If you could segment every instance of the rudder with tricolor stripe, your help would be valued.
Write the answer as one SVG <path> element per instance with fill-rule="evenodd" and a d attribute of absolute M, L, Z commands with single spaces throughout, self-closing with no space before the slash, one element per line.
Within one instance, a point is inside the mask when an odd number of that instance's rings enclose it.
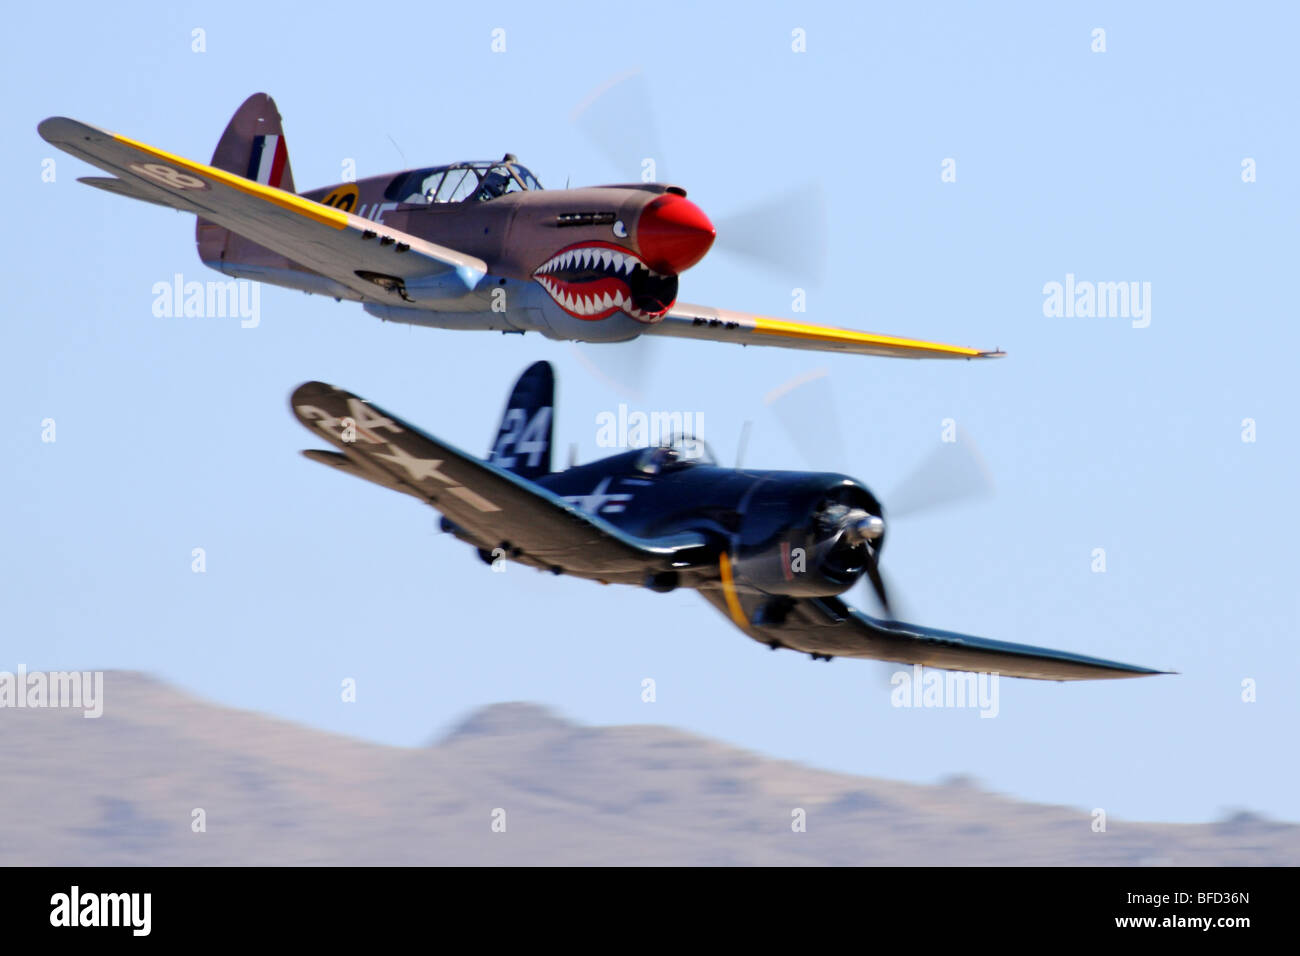
<path fill-rule="evenodd" d="M 264 92 L 249 97 L 236 111 L 223 132 L 212 158 L 211 165 L 260 183 L 295 193 L 295 188 L 280 116 L 273 99 Z M 196 241 L 201 260 L 210 267 L 229 274 L 258 278 L 267 270 L 306 270 L 279 254 L 200 217 L 196 225 Z"/>

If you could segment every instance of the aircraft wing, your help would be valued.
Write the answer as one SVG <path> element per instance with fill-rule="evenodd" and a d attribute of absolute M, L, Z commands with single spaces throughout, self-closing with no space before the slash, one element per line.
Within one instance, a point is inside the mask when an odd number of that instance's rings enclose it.
<path fill-rule="evenodd" d="M 90 186 L 197 214 L 340 283 L 369 301 L 399 304 L 407 300 L 408 289 L 456 296 L 474 288 L 488 270 L 483 260 L 443 247 L 384 225 L 205 164 L 199 163 L 114 133 L 67 118 L 55 117 L 42 121 L 37 128 L 44 140 L 114 175 L 117 180 L 89 179 Z"/>
<path fill-rule="evenodd" d="M 983 359 L 1003 357 L 1005 353 L 923 341 L 768 317 L 705 306 L 677 303 L 663 318 L 646 329 L 647 334 L 728 342 L 744 345 L 768 346 L 906 358 Z"/>
<path fill-rule="evenodd" d="M 688 533 L 653 539 L 637 538 L 582 510 L 531 481 L 461 451 L 345 391 L 318 381 L 300 385 L 289 399 L 293 413 L 303 425 L 336 447 L 340 453 L 316 450 L 304 452 L 309 458 L 426 501 L 488 550 L 503 546 L 512 558 L 537 566 L 598 580 L 642 583 L 647 573 L 714 559 L 702 535 Z"/>
<path fill-rule="evenodd" d="M 750 637 L 759 642 L 817 655 L 870 659 L 951 670 L 999 673 L 1003 676 L 1057 681 L 1124 678 L 1156 675 L 1167 672 L 1035 646 L 1012 643 L 870 617 L 836 597 L 794 600 L 780 615 L 763 611 L 765 596 L 746 593 L 728 583 L 729 575 L 724 573 L 723 582 L 715 588 L 701 590 L 701 594 Z"/>

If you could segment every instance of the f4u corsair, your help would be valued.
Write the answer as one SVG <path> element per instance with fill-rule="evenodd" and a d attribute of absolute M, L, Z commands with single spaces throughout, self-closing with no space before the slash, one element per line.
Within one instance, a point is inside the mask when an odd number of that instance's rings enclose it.
<path fill-rule="evenodd" d="M 549 338 L 590 342 L 624 342 L 645 333 L 747 344 L 914 358 L 986 358 L 1003 353 L 816 325 L 676 302 L 679 275 L 704 257 L 716 237 L 712 223 L 679 186 L 646 183 L 544 191 L 533 174 L 509 154 L 498 162 L 466 162 L 403 171 L 296 193 L 279 113 L 271 97 L 256 93 L 238 109 L 221 137 L 210 164 L 200 163 L 103 129 L 60 116 L 43 120 L 37 130 L 46 141 L 112 174 L 79 180 L 109 192 L 197 214 L 196 240 L 201 261 L 224 274 L 361 303 L 367 312 L 385 320 L 452 329 L 539 332 Z"/>
<path fill-rule="evenodd" d="M 442 528 L 476 548 L 483 561 L 511 560 L 541 569 L 611 584 L 643 586 L 659 592 L 693 587 L 747 636 L 774 649 L 789 648 L 818 658 L 853 657 L 1049 680 L 1137 677 L 1163 672 L 1050 649 L 986 639 L 872 617 L 846 603 L 841 596 L 865 576 L 885 603 L 877 562 L 886 536 L 881 503 L 860 482 L 841 474 L 718 468 L 698 442 L 633 450 L 559 472 L 550 470 L 554 378 L 550 364 L 538 361 L 516 383 L 487 461 L 478 459 L 343 390 L 318 382 L 303 383 L 290 397 L 297 420 L 338 450 L 304 450 L 305 457 L 416 498 L 442 512 Z"/>

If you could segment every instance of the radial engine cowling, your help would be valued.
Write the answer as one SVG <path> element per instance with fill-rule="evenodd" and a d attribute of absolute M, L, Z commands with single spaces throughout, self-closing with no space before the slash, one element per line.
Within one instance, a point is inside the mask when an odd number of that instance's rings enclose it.
<path fill-rule="evenodd" d="M 757 487 L 746 503 L 732 549 L 732 565 L 737 579 L 764 593 L 797 597 L 831 596 L 850 589 L 877 559 L 884 540 L 884 525 L 880 503 L 865 487 L 842 475 L 773 475 Z"/>

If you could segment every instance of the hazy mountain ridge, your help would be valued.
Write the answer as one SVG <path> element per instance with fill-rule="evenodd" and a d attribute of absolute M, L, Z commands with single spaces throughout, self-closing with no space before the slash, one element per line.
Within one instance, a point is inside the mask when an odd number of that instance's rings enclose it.
<path fill-rule="evenodd" d="M 533 704 L 499 704 L 476 711 L 427 748 L 398 748 L 358 741 L 263 715 L 201 702 L 140 673 L 110 672 L 104 676 L 109 706 L 98 720 L 85 720 L 77 710 L 0 710 L 0 863 L 7 864 L 775 864 L 1136 864 L 1279 865 L 1300 863 L 1300 826 L 1263 821 L 1246 813 L 1216 824 L 1148 824 L 1110 819 L 1107 833 L 1092 833 L 1090 816 L 1075 809 L 1023 803 L 981 790 L 964 777 L 942 785 L 913 785 L 823 771 L 769 758 L 669 728 L 654 726 L 585 727 Z M 793 809 L 807 811 L 807 832 L 791 832 Z M 194 807 L 206 811 L 206 833 L 190 829 Z M 492 832 L 493 810 L 505 810 L 506 832 Z"/>

